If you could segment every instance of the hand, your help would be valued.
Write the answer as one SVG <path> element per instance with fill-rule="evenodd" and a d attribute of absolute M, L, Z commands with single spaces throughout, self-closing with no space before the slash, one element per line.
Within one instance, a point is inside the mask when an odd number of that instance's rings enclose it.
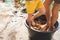
<path fill-rule="evenodd" d="M 32 20 L 32 25 L 34 28 L 36 24 L 34 20 Z"/>
<path fill-rule="evenodd" d="M 33 16 L 29 14 L 27 19 L 27 23 L 28 21 L 29 26 L 34 25 L 34 16 Z"/>

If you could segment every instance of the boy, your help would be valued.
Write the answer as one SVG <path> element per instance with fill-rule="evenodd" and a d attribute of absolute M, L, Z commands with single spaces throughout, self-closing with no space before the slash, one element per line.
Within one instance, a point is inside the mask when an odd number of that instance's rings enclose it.
<path fill-rule="evenodd" d="M 60 9 L 60 0 L 45 0 L 44 5 L 46 9 L 47 19 L 47 26 L 54 27 L 54 25 L 56 22 L 58 18 L 58 12 Z M 50 6 L 53 1 L 54 1 L 54 5 L 52 11 L 52 17 L 50 17 L 51 13 L 50 12 Z"/>
<path fill-rule="evenodd" d="M 30 27 L 31 23 L 33 25 L 35 25 L 34 20 L 36 18 L 40 16 L 41 15 L 45 14 L 45 9 L 43 3 L 42 4 L 41 0 L 26 0 L 26 6 L 28 15 L 27 22 L 28 22 Z M 33 15 L 35 10 L 37 9 L 39 12 L 36 13 L 36 15 Z"/>

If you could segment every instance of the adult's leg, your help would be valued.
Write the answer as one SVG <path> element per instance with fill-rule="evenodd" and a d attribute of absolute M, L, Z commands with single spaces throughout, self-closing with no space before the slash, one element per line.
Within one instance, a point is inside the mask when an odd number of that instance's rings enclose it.
<path fill-rule="evenodd" d="M 46 14 L 47 22 L 47 26 L 50 26 L 51 24 L 51 19 L 50 14 L 51 16 L 50 10 L 50 6 L 53 1 L 54 0 L 45 0 L 44 5 L 46 9 Z"/>
<path fill-rule="evenodd" d="M 60 8 L 60 4 L 58 4 L 54 3 L 54 6 L 52 10 L 52 16 L 51 20 L 51 24 L 53 27 L 56 22 L 58 18 L 58 12 Z"/>

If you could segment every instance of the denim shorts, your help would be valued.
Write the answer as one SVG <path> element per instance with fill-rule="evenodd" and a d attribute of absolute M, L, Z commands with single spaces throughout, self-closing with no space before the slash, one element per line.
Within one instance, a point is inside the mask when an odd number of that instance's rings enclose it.
<path fill-rule="evenodd" d="M 56 4 L 60 4 L 60 0 L 54 0 Z"/>

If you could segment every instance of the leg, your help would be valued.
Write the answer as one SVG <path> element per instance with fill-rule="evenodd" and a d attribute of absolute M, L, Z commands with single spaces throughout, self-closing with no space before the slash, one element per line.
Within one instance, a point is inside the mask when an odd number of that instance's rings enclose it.
<path fill-rule="evenodd" d="M 60 4 L 56 4 L 55 2 L 52 12 L 52 15 L 51 24 L 53 27 L 56 22 L 58 18 L 58 12 L 60 8 Z"/>
<path fill-rule="evenodd" d="M 50 6 L 53 1 L 54 0 L 45 0 L 44 5 L 46 9 L 46 14 L 47 22 L 47 26 L 50 26 L 51 25 L 51 21 L 50 14 L 51 16 L 50 10 Z"/>

